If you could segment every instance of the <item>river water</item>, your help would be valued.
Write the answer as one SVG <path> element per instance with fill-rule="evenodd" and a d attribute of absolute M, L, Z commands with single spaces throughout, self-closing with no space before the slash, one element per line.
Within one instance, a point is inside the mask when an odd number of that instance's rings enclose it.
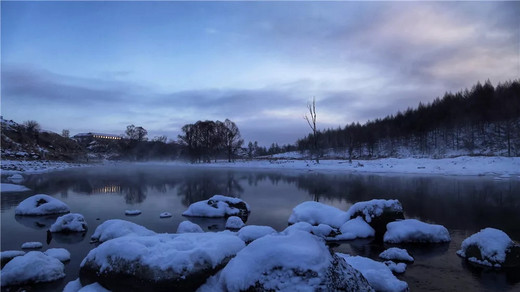
<path fill-rule="evenodd" d="M 67 282 L 77 278 L 81 261 L 94 246 L 88 241 L 95 228 L 105 220 L 118 218 L 134 222 L 157 232 L 175 232 L 179 223 L 184 220 L 191 220 L 208 231 L 223 230 L 225 219 L 208 219 L 186 218 L 181 215 L 191 203 L 206 199 L 216 194 L 240 197 L 251 205 L 251 213 L 246 224 L 271 226 L 280 232 L 285 228 L 293 207 L 304 201 L 315 200 L 345 210 L 355 202 L 377 198 L 397 199 L 402 203 L 406 217 L 443 225 L 449 229 L 452 239 L 450 243 L 424 246 L 416 245 L 405 246 L 415 259 L 398 278 L 407 282 L 411 291 L 520 291 L 520 274 L 518 270 L 498 271 L 470 266 L 455 253 L 465 238 L 485 227 L 493 227 L 503 230 L 515 241 L 520 241 L 520 179 L 497 180 L 487 177 L 349 174 L 337 172 L 325 173 L 285 170 L 252 170 L 206 169 L 199 167 L 117 164 L 119 165 L 66 170 L 28 176 L 24 184 L 32 191 L 21 193 L 1 193 L 1 250 L 19 250 L 22 243 L 29 241 L 39 241 L 44 243 L 44 249 L 62 247 L 70 251 L 72 260 L 66 264 L 66 278 L 52 283 L 36 285 L 30 288 L 36 291 L 61 291 Z M 67 235 L 47 237 L 47 230 L 57 217 L 15 217 L 14 210 L 18 203 L 36 193 L 44 193 L 55 197 L 66 203 L 73 213 L 80 213 L 85 216 L 90 230 L 84 235 Z M 378 254 L 389 246 L 369 240 L 349 241 L 333 248 L 337 251 L 378 259 Z M 125 216 L 124 212 L 129 209 L 139 209 L 143 213 L 138 216 Z M 160 220 L 159 214 L 166 211 L 172 213 L 173 217 Z"/>

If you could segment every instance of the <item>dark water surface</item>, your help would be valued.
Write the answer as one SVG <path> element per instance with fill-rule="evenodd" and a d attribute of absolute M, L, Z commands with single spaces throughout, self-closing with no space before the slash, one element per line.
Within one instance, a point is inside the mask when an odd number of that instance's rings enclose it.
<path fill-rule="evenodd" d="M 493 227 L 505 231 L 515 241 L 520 241 L 520 181 L 516 179 L 498 181 L 488 177 L 463 177 L 365 174 L 323 173 L 284 170 L 280 171 L 206 169 L 194 167 L 139 165 L 123 165 L 96 168 L 76 169 L 29 176 L 23 184 L 32 189 L 28 193 L 1 193 L 1 250 L 19 250 L 22 243 L 29 241 L 39 241 L 44 243 L 43 251 L 49 248 L 63 247 L 71 252 L 71 261 L 66 264 L 66 278 L 49 284 L 42 284 L 31 287 L 34 291 L 61 291 L 66 283 L 77 278 L 80 262 L 94 246 L 88 241 L 97 226 L 106 220 L 118 218 L 134 222 L 157 232 L 175 232 L 179 223 L 184 220 L 191 220 L 207 230 L 222 230 L 225 223 L 225 219 L 207 219 L 185 218 L 180 215 L 191 203 L 209 198 L 215 194 L 238 196 L 250 204 L 251 212 L 246 224 L 268 225 L 280 231 L 285 228 L 293 207 L 304 201 L 315 200 L 346 210 L 352 203 L 378 198 L 399 199 L 405 211 L 405 217 L 443 225 L 449 229 L 452 239 L 451 243 L 425 246 L 405 245 L 416 261 L 409 265 L 405 273 L 397 276 L 408 283 L 411 291 L 520 291 L 520 274 L 519 270 L 499 271 L 469 266 L 455 254 L 465 238 L 485 227 Z M 55 197 L 66 203 L 73 213 L 80 213 L 85 216 L 90 230 L 84 235 L 65 235 L 48 238 L 46 231 L 56 217 L 20 217 L 14 215 L 14 209 L 23 199 L 38 193 L 44 193 Z M 341 244 L 335 250 L 377 259 L 378 254 L 389 246 L 367 240 L 357 240 Z M 124 216 L 126 209 L 141 209 L 143 214 L 137 216 Z M 172 218 L 160 219 L 159 214 L 166 211 L 172 213 Z"/>

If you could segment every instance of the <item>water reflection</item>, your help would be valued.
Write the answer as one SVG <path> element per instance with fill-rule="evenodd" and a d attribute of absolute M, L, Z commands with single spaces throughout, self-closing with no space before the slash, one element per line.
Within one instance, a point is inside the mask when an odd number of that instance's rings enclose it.
<path fill-rule="evenodd" d="M 55 223 L 56 220 L 60 215 L 35 216 L 22 216 L 16 215 L 15 218 L 16 221 L 21 224 L 32 229 L 39 230 L 45 230 L 49 229 L 51 225 Z"/>

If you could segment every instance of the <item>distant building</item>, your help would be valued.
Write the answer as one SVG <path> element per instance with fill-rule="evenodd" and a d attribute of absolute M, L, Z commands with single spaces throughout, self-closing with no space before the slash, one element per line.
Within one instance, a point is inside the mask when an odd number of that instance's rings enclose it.
<path fill-rule="evenodd" d="M 76 135 L 72 137 L 80 142 L 82 142 L 94 140 L 120 140 L 123 138 L 120 136 L 111 134 L 101 133 L 94 133 L 91 132 L 87 133 L 79 133 Z"/>

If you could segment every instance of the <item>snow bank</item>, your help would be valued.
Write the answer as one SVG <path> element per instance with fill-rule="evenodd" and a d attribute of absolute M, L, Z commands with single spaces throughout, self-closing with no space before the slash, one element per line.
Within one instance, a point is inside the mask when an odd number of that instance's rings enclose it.
<path fill-rule="evenodd" d="M 85 220 L 82 214 L 75 213 L 70 213 L 72 214 L 67 214 L 57 218 L 56 222 L 49 228 L 50 232 L 60 232 L 64 233 L 81 232 L 86 232 L 88 228 Z"/>
<path fill-rule="evenodd" d="M 26 242 L 21 245 L 22 250 L 23 249 L 38 249 L 43 247 L 43 244 L 40 242 Z"/>
<path fill-rule="evenodd" d="M 385 261 L 384 264 L 394 273 L 400 274 L 405 272 L 406 270 L 407 265 L 404 263 L 396 263 L 392 261 L 388 260 L 390 261 Z"/>
<path fill-rule="evenodd" d="M 71 256 L 69 251 L 64 248 L 52 248 L 47 250 L 43 253 L 49 256 L 53 257 L 63 262 L 69 261 Z"/>
<path fill-rule="evenodd" d="M 278 232 L 270 226 L 263 226 L 249 225 L 241 228 L 237 233 L 238 237 L 244 241 L 244 242 L 249 243 L 257 239 L 270 234 L 274 234 Z"/>
<path fill-rule="evenodd" d="M 64 203 L 59 200 L 47 195 L 43 194 L 38 194 L 30 197 L 26 199 L 19 203 L 15 210 L 15 215 L 27 215 L 34 216 L 41 215 L 58 214 L 71 212 L 70 211 L 69 207 Z"/>
<path fill-rule="evenodd" d="M 217 290 L 232 291 L 261 290 L 286 291 L 314 291 L 343 289 L 347 291 L 372 291 L 366 280 L 340 259 L 332 255 L 323 240 L 306 232 L 296 231 L 287 234 L 267 235 L 254 241 L 238 253 L 215 278 L 210 279 L 200 290 L 204 291 Z"/>
<path fill-rule="evenodd" d="M 311 201 L 306 201 L 296 206 L 293 210 L 288 221 L 290 225 L 299 222 L 306 222 L 312 225 L 326 224 L 332 227 L 338 228 L 342 226 L 349 218 L 347 213 L 337 208 L 317 202 Z"/>
<path fill-rule="evenodd" d="M 375 230 L 367 223 L 360 217 L 357 217 L 348 221 L 343 224 L 340 229 L 341 234 L 332 239 L 337 240 L 352 240 L 358 238 L 364 238 L 371 237 L 375 235 Z"/>
<path fill-rule="evenodd" d="M 227 219 L 225 227 L 227 229 L 239 229 L 243 227 L 245 225 L 241 218 L 236 216 L 231 216 Z"/>
<path fill-rule="evenodd" d="M 126 210 L 125 213 L 125 215 L 132 216 L 140 215 L 142 213 L 141 210 Z"/>
<path fill-rule="evenodd" d="M 172 217 L 172 214 L 168 212 L 163 212 L 161 213 L 160 214 L 160 218 L 168 218 Z"/>
<path fill-rule="evenodd" d="M 394 247 L 393 247 L 386 250 L 379 254 L 379 257 L 388 260 L 403 261 L 414 262 L 414 257 L 410 256 L 407 250 Z"/>
<path fill-rule="evenodd" d="M 187 220 L 185 220 L 180 223 L 177 229 L 177 233 L 202 233 L 204 232 L 202 228 L 198 225 Z"/>
<path fill-rule="evenodd" d="M 1 183 L 0 186 L 0 191 L 3 192 L 21 192 L 30 191 L 30 189 L 22 185 L 13 184 L 7 183 Z"/>
<path fill-rule="evenodd" d="M 370 223 L 374 217 L 378 217 L 382 215 L 385 209 L 395 212 L 401 212 L 403 211 L 401 203 L 397 200 L 374 199 L 369 201 L 358 202 L 351 206 L 347 212 L 348 218 L 352 218 L 356 216 L 363 216 L 363 219 L 368 223 Z"/>
<path fill-rule="evenodd" d="M 112 219 L 104 222 L 96 228 L 93 235 L 91 236 L 91 240 L 94 241 L 104 242 L 112 239 L 127 236 L 148 236 L 156 233 L 140 225 L 128 221 L 117 219 Z"/>
<path fill-rule="evenodd" d="M 425 223 L 415 219 L 407 219 L 405 220 L 397 221 L 388 223 L 387 227 L 387 231 L 384 235 L 384 242 L 393 243 L 409 243 L 413 242 L 422 243 L 434 243 L 449 242 L 451 239 L 448 230 L 442 225 L 431 224 Z"/>
<path fill-rule="evenodd" d="M 22 256 L 15 257 L 2 268 L 1 273 L 1 287 L 7 286 L 27 284 L 53 281 L 65 277 L 64 266 L 58 259 L 44 254 L 44 253 L 36 251 L 31 251 Z"/>
<path fill-rule="evenodd" d="M 409 287 L 407 283 L 396 278 L 388 267 L 384 263 L 378 262 L 368 258 L 359 256 L 352 256 L 340 253 L 335 253 L 345 259 L 347 263 L 360 272 L 368 281 L 371 286 L 377 291 L 385 291 L 394 292 L 407 291 Z"/>
<path fill-rule="evenodd" d="M 182 215 L 186 216 L 203 217 L 216 217 L 239 216 L 244 216 L 249 214 L 250 210 L 249 205 L 240 199 L 236 198 L 219 195 L 215 195 L 207 200 L 201 201 L 191 204 L 188 208 Z"/>
<path fill-rule="evenodd" d="M 492 228 L 486 228 L 472 235 L 464 240 L 461 245 L 461 249 L 457 253 L 457 254 L 467 259 L 471 262 L 483 265 L 499 267 L 506 261 L 506 254 L 514 245 L 514 243 L 507 234 L 500 230 Z M 470 248 L 476 249 L 480 252 L 473 251 L 469 251 Z"/>

